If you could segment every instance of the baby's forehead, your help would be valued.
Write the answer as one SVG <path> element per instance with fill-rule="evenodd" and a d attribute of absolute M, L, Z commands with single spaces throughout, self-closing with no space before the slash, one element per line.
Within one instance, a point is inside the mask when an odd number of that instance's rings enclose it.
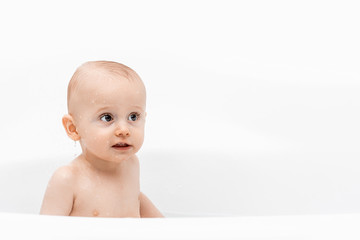
<path fill-rule="evenodd" d="M 93 69 L 91 70 L 86 72 L 80 77 L 77 80 L 78 89 L 82 89 L 89 90 L 89 88 L 96 88 L 94 89 L 99 90 L 104 87 L 105 87 L 110 84 L 111 85 L 113 85 L 119 82 L 125 82 L 136 81 L 132 79 L 127 77 L 127 75 L 123 74 L 114 73 L 101 69 Z"/>
<path fill-rule="evenodd" d="M 87 99 L 95 99 L 99 97 L 103 98 L 114 94 L 116 95 L 123 94 L 127 92 L 131 92 L 134 94 L 147 95 L 143 84 L 140 80 L 136 79 L 130 79 L 123 75 L 109 73 L 107 72 L 94 72 L 85 76 L 81 79 L 79 81 L 75 94 Z"/>
<path fill-rule="evenodd" d="M 135 89 L 146 98 L 146 92 L 145 87 L 142 81 L 136 72 L 124 65 L 118 63 L 106 62 L 105 63 L 99 62 L 88 62 L 79 67 L 70 81 L 68 91 L 68 103 L 69 111 L 73 104 L 72 103 L 74 99 L 77 103 L 80 99 L 86 100 L 85 99 L 93 98 L 95 94 L 100 93 L 106 91 L 120 91 L 123 85 L 125 90 L 129 84 L 131 85 L 131 89 Z M 75 99 L 72 98 L 75 96 Z"/>

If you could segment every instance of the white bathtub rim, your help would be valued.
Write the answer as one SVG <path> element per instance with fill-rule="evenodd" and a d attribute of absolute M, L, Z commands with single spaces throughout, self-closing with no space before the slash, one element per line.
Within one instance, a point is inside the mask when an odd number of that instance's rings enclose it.
<path fill-rule="evenodd" d="M 240 217 L 215 217 L 181 218 L 147 219 L 117 218 L 95 218 L 75 217 L 45 216 L 33 214 L 9 213 L 0 213 L 0 223 L 3 229 L 0 235 L 6 237 L 6 239 L 20 239 L 24 237 L 34 237 L 40 239 L 114 239 L 117 237 L 126 237 L 126 239 L 240 239 L 244 238 L 265 239 L 272 239 L 276 238 L 287 239 L 301 239 L 305 238 L 332 239 L 359 239 L 360 235 L 358 228 L 360 225 L 360 214 L 305 215 L 278 216 Z"/>

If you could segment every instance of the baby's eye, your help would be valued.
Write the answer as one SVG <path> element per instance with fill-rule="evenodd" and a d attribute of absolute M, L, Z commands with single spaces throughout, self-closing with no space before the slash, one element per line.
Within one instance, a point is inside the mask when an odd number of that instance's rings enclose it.
<path fill-rule="evenodd" d="M 103 114 L 100 118 L 100 120 L 105 122 L 109 122 L 113 120 L 113 117 L 109 114 Z"/>
<path fill-rule="evenodd" d="M 131 113 L 128 118 L 128 120 L 133 121 L 135 121 L 139 119 L 140 114 L 136 113 Z"/>

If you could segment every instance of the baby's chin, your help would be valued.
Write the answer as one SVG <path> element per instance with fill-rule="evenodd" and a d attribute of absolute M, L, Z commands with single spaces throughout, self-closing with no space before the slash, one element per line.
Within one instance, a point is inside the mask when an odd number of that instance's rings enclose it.
<path fill-rule="evenodd" d="M 125 154 L 127 155 L 123 154 L 120 154 L 116 155 L 110 159 L 107 159 L 107 161 L 116 163 L 120 163 L 131 160 L 136 155 L 134 154 L 129 155 Z"/>

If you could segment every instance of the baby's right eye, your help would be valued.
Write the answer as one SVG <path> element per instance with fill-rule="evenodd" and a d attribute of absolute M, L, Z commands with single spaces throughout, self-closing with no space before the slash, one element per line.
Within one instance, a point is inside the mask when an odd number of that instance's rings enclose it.
<path fill-rule="evenodd" d="M 105 122 L 109 122 L 113 120 L 113 117 L 109 114 L 103 114 L 102 116 L 101 114 L 100 120 Z"/>

